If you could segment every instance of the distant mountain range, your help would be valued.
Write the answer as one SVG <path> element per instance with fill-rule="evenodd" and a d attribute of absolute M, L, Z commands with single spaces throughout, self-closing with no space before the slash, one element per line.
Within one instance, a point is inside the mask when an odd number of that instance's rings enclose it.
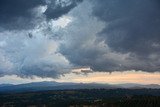
<path fill-rule="evenodd" d="M 0 84 L 0 93 L 5 93 L 5 92 L 9 93 L 16 92 L 23 92 L 38 91 L 55 90 L 65 90 L 69 89 L 67 90 L 74 89 L 115 89 L 119 88 L 134 89 L 140 89 L 144 88 L 155 89 L 160 89 L 160 85 L 156 84 L 143 85 L 139 84 L 130 83 L 124 84 L 118 84 L 114 85 L 108 84 L 90 83 L 79 83 L 63 82 L 57 82 L 53 81 L 47 82 L 49 81 L 45 81 L 43 82 L 37 82 L 22 84 L 17 85 L 9 84 Z"/>

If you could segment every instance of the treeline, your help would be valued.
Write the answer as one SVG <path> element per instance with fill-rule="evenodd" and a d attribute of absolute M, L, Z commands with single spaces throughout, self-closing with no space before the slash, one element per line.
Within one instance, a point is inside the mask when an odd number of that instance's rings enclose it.
<path fill-rule="evenodd" d="M 48 91 L 34 92 L 20 93 L 0 94 L 0 106 L 3 107 L 160 107 L 160 90 L 158 89 L 107 89 L 93 89 L 89 90 L 88 89 L 84 90 L 66 90 Z"/>

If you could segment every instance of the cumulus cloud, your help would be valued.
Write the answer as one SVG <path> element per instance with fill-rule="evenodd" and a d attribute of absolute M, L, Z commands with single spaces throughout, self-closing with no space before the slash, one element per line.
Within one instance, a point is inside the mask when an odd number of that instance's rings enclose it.
<path fill-rule="evenodd" d="M 160 23 L 159 18 L 160 18 L 159 9 L 159 2 L 156 0 L 151 1 L 149 0 L 141 0 L 143 1 L 133 0 L 130 1 L 126 0 L 122 1 L 118 0 L 113 1 L 109 0 L 103 0 L 101 1 L 95 0 L 93 1 L 87 1 L 75 8 L 71 13 L 76 19 L 75 23 L 68 27 L 67 31 L 68 35 L 66 33 L 68 39 L 65 41 L 64 45 L 61 46 L 61 50 L 62 54 L 66 56 L 73 64 L 80 66 L 88 66 L 92 68 L 92 70 L 99 71 L 107 71 L 111 72 L 113 71 L 136 70 L 141 70 L 149 72 L 159 71 L 160 58 L 159 53 L 160 53 L 159 40 Z"/>
<path fill-rule="evenodd" d="M 128 54 L 124 54 L 113 52 L 112 51 L 104 41 L 99 39 L 98 34 L 100 32 L 105 28 L 105 23 L 102 23 L 104 22 L 98 20 L 97 18 L 92 16 L 92 5 L 90 5 L 90 2 L 86 1 L 81 4 L 81 5 L 78 6 L 68 14 L 74 17 L 73 21 L 74 20 L 65 30 L 64 37 L 64 41 L 62 44 L 60 48 L 60 51 L 66 58 L 70 59 L 69 60 L 73 65 L 81 67 L 86 66 L 90 67 L 92 70 L 103 71 L 108 71 L 121 70 L 120 67 L 121 67 L 120 64 L 122 63 L 126 63 L 122 60 L 128 57 Z M 76 14 L 79 13 L 78 15 Z"/>
<path fill-rule="evenodd" d="M 13 0 L 2 0 L 0 3 L 0 70 L 0 76 L 9 75 L 17 75 L 23 77 L 30 77 L 35 76 L 56 78 L 63 74 L 71 72 L 75 69 L 90 68 L 81 72 L 89 72 L 100 71 L 106 72 L 134 70 L 141 70 L 149 72 L 159 71 L 160 61 L 160 40 L 159 35 L 160 27 L 159 0 L 140 0 L 142 1 L 134 0 L 126 0 L 122 1 L 118 0 L 110 1 L 112 0 L 84 0 L 86 1 L 78 0 Z"/>
<path fill-rule="evenodd" d="M 49 77 L 56 78 L 62 75 L 71 71 L 72 66 L 66 58 L 62 54 L 57 52 L 61 41 L 61 35 L 58 31 L 63 28 L 67 26 L 67 24 L 71 22 L 71 19 L 64 16 L 66 14 L 80 3 L 83 0 L 28 0 L 1 0 L 0 3 L 0 60 L 0 76 L 9 75 L 17 75 L 21 77 L 31 77 L 35 76 L 44 77 Z"/>
<path fill-rule="evenodd" d="M 61 74 L 63 74 L 69 72 L 70 67 L 69 63 L 61 54 L 56 52 L 59 44 L 58 41 L 54 41 L 53 39 L 48 39 L 48 37 L 43 36 L 41 32 L 35 32 L 36 34 L 37 35 L 32 38 L 27 37 L 24 31 L 22 32 L 8 32 L 8 31 L 0 34 L 0 39 L 1 41 L 5 41 L 6 44 L 1 46 L 0 54 L 1 62 L 0 60 L 1 66 L 0 65 L 1 72 L 1 76 L 6 75 L 10 75 L 14 74 L 18 75 L 22 77 L 30 77 L 34 75 L 42 77 L 57 77 Z M 34 33 L 33 31 L 33 35 L 35 35 Z"/>

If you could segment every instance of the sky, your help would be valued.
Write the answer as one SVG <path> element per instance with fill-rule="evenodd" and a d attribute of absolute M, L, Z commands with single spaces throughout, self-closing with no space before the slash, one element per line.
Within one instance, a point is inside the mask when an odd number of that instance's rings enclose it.
<path fill-rule="evenodd" d="M 1 83 L 12 83 L 17 84 L 29 82 L 44 81 L 49 81 L 53 80 L 63 82 L 87 82 L 110 83 L 114 84 L 119 83 L 130 83 L 153 84 L 160 84 L 160 8 L 160 0 L 82 0 L 1 0 L 0 3 L 0 77 Z"/>

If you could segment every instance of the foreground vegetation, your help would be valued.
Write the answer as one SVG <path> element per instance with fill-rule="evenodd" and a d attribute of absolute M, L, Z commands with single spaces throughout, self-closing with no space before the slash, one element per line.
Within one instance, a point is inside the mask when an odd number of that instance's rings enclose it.
<path fill-rule="evenodd" d="M 36 92 L 16 93 L 11 93 L 7 94 L 1 93 L 0 96 L 0 106 L 3 107 L 160 107 L 160 90 L 158 89 L 107 89 L 91 89 L 89 90 L 68 90 L 46 91 Z"/>

